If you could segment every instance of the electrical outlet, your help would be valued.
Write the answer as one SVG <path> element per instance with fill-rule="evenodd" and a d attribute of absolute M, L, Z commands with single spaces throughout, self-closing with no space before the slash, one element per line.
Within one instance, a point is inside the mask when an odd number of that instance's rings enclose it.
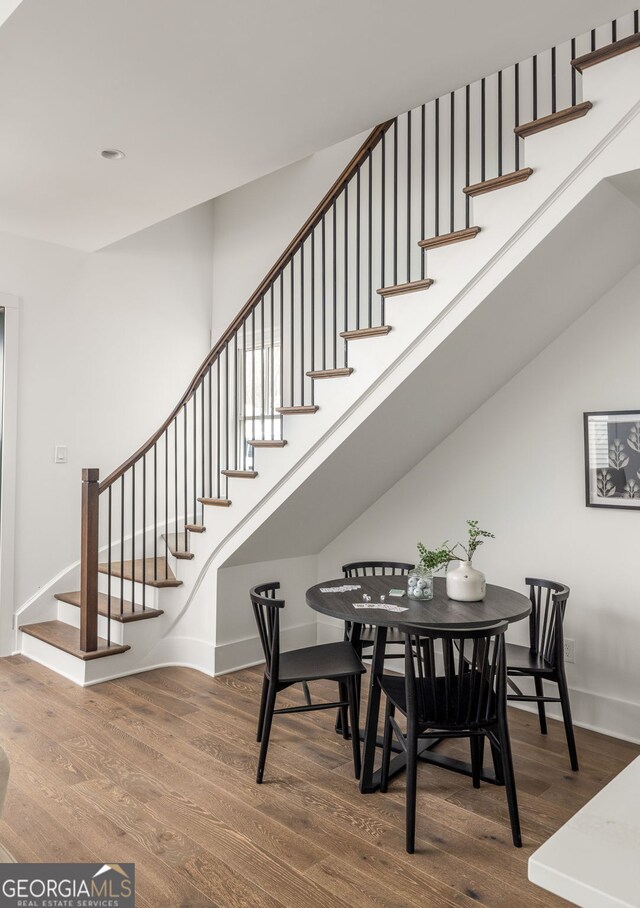
<path fill-rule="evenodd" d="M 564 661 L 568 663 L 575 663 L 575 640 L 566 638 L 564 640 Z"/>

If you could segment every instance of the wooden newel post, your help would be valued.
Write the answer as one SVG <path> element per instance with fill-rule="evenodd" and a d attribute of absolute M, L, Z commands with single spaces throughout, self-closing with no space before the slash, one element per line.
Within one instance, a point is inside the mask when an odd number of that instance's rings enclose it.
<path fill-rule="evenodd" d="M 97 650 L 98 631 L 98 555 L 99 533 L 99 469 L 82 469 L 82 527 L 81 550 L 81 600 L 80 647 L 82 651 L 89 652 Z"/>

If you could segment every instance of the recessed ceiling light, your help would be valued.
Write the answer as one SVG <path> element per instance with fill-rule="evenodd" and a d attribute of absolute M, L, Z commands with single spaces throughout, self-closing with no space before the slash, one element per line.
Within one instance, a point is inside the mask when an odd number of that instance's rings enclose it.
<path fill-rule="evenodd" d="M 105 149 L 100 152 L 102 157 L 108 160 L 120 160 L 125 158 L 125 154 L 121 150 L 115 149 Z"/>

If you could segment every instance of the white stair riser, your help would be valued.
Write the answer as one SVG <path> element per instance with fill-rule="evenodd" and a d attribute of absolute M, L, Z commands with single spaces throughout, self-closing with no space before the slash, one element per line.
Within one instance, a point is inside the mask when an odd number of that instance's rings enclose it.
<path fill-rule="evenodd" d="M 70 625 L 79 629 L 80 625 L 81 609 L 70 604 L 58 601 L 58 620 Z M 123 644 L 127 642 L 125 638 L 125 624 L 111 619 L 111 643 L 118 644 Z M 105 616 L 98 615 L 98 636 L 104 639 L 108 638 L 108 627 L 109 621 Z"/>

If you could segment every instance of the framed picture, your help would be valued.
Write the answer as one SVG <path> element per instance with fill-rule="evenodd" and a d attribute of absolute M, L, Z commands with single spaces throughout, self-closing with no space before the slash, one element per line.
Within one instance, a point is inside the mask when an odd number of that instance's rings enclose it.
<path fill-rule="evenodd" d="M 586 504 L 590 507 L 640 509 L 640 411 L 625 411 L 595 412 L 584 413 Z"/>

